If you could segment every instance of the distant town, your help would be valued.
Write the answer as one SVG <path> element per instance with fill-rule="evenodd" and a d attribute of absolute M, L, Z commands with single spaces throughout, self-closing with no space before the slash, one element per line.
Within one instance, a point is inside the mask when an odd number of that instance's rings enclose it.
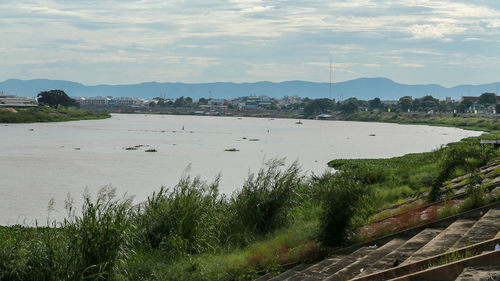
<path fill-rule="evenodd" d="M 78 97 L 74 99 L 81 109 L 123 113 L 144 112 L 177 114 L 229 116 L 291 117 L 298 117 L 322 119 L 335 119 L 335 113 L 348 114 L 355 113 L 360 111 L 410 113 L 414 112 L 430 114 L 456 113 L 486 115 L 497 115 L 500 110 L 500 97 L 495 93 L 483 93 L 476 96 L 462 96 L 460 100 L 455 100 L 449 97 L 443 100 L 438 99 L 429 95 L 418 98 L 407 96 L 402 97 L 398 100 L 383 100 L 376 98 L 369 100 L 359 100 L 355 98 L 350 98 L 343 100 L 339 100 L 324 98 L 313 99 L 300 97 L 296 95 L 290 96 L 285 96 L 280 99 L 274 98 L 264 95 L 254 95 L 228 99 L 201 98 L 194 100 L 189 97 L 181 97 L 173 99 L 158 97 L 151 99 L 145 99 L 126 97 Z M 37 98 L 21 97 L 0 92 L 0 107 L 36 107 L 41 105 Z"/>

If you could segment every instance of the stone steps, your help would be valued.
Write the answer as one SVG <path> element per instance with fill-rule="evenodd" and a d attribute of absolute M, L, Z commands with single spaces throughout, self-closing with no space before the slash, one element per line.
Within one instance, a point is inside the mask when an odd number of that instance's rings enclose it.
<path fill-rule="evenodd" d="M 473 266 L 471 267 L 466 267 L 459 276 L 454 280 L 459 281 L 475 281 L 482 280 L 480 281 L 495 280 L 500 280 L 500 266 Z"/>
<path fill-rule="evenodd" d="M 286 280 L 290 277 L 293 276 L 299 272 L 300 272 L 312 265 L 309 264 L 299 264 L 288 270 L 284 272 L 279 275 L 275 276 L 267 280 L 277 281 L 281 281 Z"/>
<path fill-rule="evenodd" d="M 401 264 L 403 265 L 407 264 L 424 259 L 431 256 L 437 255 L 446 251 L 455 244 L 455 242 L 461 238 L 474 224 L 477 220 L 463 219 L 458 219 L 450 225 L 438 235 L 433 239 L 413 254 Z"/>
<path fill-rule="evenodd" d="M 313 272 L 306 270 L 302 272 L 304 278 L 301 279 L 293 278 L 289 280 L 293 281 L 298 280 L 313 281 L 318 280 L 322 280 L 333 274 L 352 263 L 376 250 L 375 248 L 367 247 L 362 247 L 351 254 L 344 256 L 340 259 L 334 263 L 324 267 L 318 268 Z"/>
<path fill-rule="evenodd" d="M 500 263 L 500 251 L 492 251 L 492 252 L 480 254 L 479 255 L 453 262 L 439 266 L 432 267 L 427 269 L 388 280 L 395 281 L 418 281 L 422 280 L 433 281 L 453 281 L 457 280 L 466 268 L 482 267 L 480 268 L 497 267 Z M 475 278 L 471 280 L 480 280 L 480 278 L 473 277 Z"/>
<path fill-rule="evenodd" d="M 264 275 L 256 279 L 253 280 L 255 281 L 267 281 L 273 278 L 274 276 L 273 272 L 269 272 Z"/>
<path fill-rule="evenodd" d="M 323 270 L 341 260 L 344 256 L 339 256 L 335 257 L 331 257 L 323 260 L 313 265 L 306 268 L 299 272 L 297 272 L 293 275 L 287 278 L 286 280 L 303 280 L 307 278 L 311 278 L 313 280 L 321 280 L 325 275 L 320 273 L 323 271 Z"/>
<path fill-rule="evenodd" d="M 355 276 L 367 268 L 372 264 L 376 262 L 402 245 L 408 241 L 405 239 L 395 238 L 384 245 L 374 250 L 370 253 L 350 264 L 344 267 L 335 273 L 323 280 L 335 281 L 340 280 L 346 280 Z"/>
<path fill-rule="evenodd" d="M 500 263 L 500 250 L 492 251 L 497 243 L 500 243 L 500 237 L 488 240 L 451 252 L 442 253 L 413 263 L 392 268 L 376 272 L 370 275 L 364 276 L 357 278 L 351 280 L 356 281 L 371 281 L 394 280 L 455 280 L 456 277 L 459 276 L 463 269 L 470 266 L 498 266 Z M 460 257 L 464 257 L 472 253 L 480 253 L 467 258 L 460 259 Z"/>
<path fill-rule="evenodd" d="M 449 250 L 453 250 L 461 248 L 469 245 L 474 244 L 493 238 L 497 235 L 500 230 L 500 209 L 494 209 L 491 209 L 476 222 Z"/>
<path fill-rule="evenodd" d="M 405 243 L 393 251 L 369 266 L 361 273 L 355 277 L 359 277 L 367 275 L 384 269 L 393 267 L 397 266 L 403 262 L 414 253 L 429 243 L 429 242 L 442 233 L 442 229 L 430 228 L 426 228 L 418 234 L 410 239 Z"/>

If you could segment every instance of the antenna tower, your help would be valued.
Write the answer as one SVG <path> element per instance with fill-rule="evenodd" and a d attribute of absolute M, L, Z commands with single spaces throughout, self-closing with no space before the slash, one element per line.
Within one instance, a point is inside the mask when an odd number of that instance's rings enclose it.
<path fill-rule="evenodd" d="M 329 99 L 332 99 L 332 57 L 330 54 L 329 74 Z"/>

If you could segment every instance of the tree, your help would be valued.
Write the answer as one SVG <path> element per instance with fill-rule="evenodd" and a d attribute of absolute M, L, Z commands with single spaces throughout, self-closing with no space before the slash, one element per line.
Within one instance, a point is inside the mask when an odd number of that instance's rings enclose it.
<path fill-rule="evenodd" d="M 471 100 L 465 99 L 461 101 L 457 108 L 458 111 L 462 113 L 464 113 L 468 111 L 469 109 L 473 104 L 473 102 Z"/>
<path fill-rule="evenodd" d="M 401 111 L 402 112 L 408 112 L 408 109 L 411 110 L 413 109 L 413 101 L 412 97 L 408 96 L 403 96 L 405 97 L 400 98 L 398 102 L 399 111 L 400 109 Z"/>
<path fill-rule="evenodd" d="M 204 98 L 200 98 L 198 101 L 199 106 L 200 105 L 204 105 L 208 104 L 208 100 Z"/>
<path fill-rule="evenodd" d="M 56 108 L 60 105 L 66 107 L 72 106 L 79 107 L 79 103 L 74 99 L 70 98 L 63 90 L 51 90 L 49 91 L 44 91 L 40 92 L 37 96 L 38 100 L 39 103 L 50 106 L 51 107 Z"/>
<path fill-rule="evenodd" d="M 186 101 L 184 97 L 182 96 L 178 98 L 177 98 L 174 103 L 173 106 L 176 107 L 186 107 Z"/>
<path fill-rule="evenodd" d="M 309 103 L 304 107 L 304 114 L 307 118 L 308 117 L 318 114 L 329 112 L 331 110 L 335 107 L 335 102 L 327 98 L 322 98 L 320 99 L 316 99 Z"/>
<path fill-rule="evenodd" d="M 347 115 L 350 114 L 357 112 L 359 108 L 358 100 L 355 98 L 349 98 L 341 103 L 340 108 L 340 109 L 342 112 L 342 113 Z"/>
<path fill-rule="evenodd" d="M 439 100 L 429 95 L 421 98 L 418 98 L 413 101 L 413 109 L 417 111 L 428 111 L 432 110 L 437 111 L 439 107 Z"/>
<path fill-rule="evenodd" d="M 486 106 L 493 105 L 497 103 L 497 97 L 495 93 L 484 93 L 480 95 L 478 103 Z"/>
<path fill-rule="evenodd" d="M 382 108 L 382 104 L 380 98 L 377 97 L 372 100 L 370 100 L 368 101 L 369 109 L 371 110 L 378 109 Z"/>

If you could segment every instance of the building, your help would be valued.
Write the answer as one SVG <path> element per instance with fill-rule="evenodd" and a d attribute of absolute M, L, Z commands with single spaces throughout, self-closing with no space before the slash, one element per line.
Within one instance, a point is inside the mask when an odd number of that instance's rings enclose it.
<path fill-rule="evenodd" d="M 106 97 L 102 97 L 98 96 L 98 97 L 77 98 L 76 100 L 80 103 L 81 106 L 86 107 L 84 106 L 95 107 L 107 107 L 105 106 L 114 107 L 136 107 L 145 106 L 147 103 L 147 101 L 141 99 L 124 97 L 117 98 L 109 97 L 111 96 Z"/>
<path fill-rule="evenodd" d="M 474 104 L 478 102 L 480 97 L 478 96 L 462 96 L 461 101 L 463 101 L 468 100 L 473 102 Z M 498 95 L 496 96 L 497 102 L 498 103 L 500 103 L 500 96 Z"/>
<path fill-rule="evenodd" d="M 103 97 L 97 96 L 99 97 L 95 97 L 79 98 L 77 100 L 81 106 L 108 106 L 109 101 L 112 99 L 104 97 Z"/>
<path fill-rule="evenodd" d="M 214 105 L 221 106 L 225 104 L 225 100 L 223 99 L 209 99 L 207 103 L 209 104 L 207 105 Z"/>
<path fill-rule="evenodd" d="M 39 105 L 37 100 L 35 98 L 21 97 L 17 97 L 13 95 L 7 95 L 2 92 L 0 94 L 0 107 L 35 107 Z"/>

